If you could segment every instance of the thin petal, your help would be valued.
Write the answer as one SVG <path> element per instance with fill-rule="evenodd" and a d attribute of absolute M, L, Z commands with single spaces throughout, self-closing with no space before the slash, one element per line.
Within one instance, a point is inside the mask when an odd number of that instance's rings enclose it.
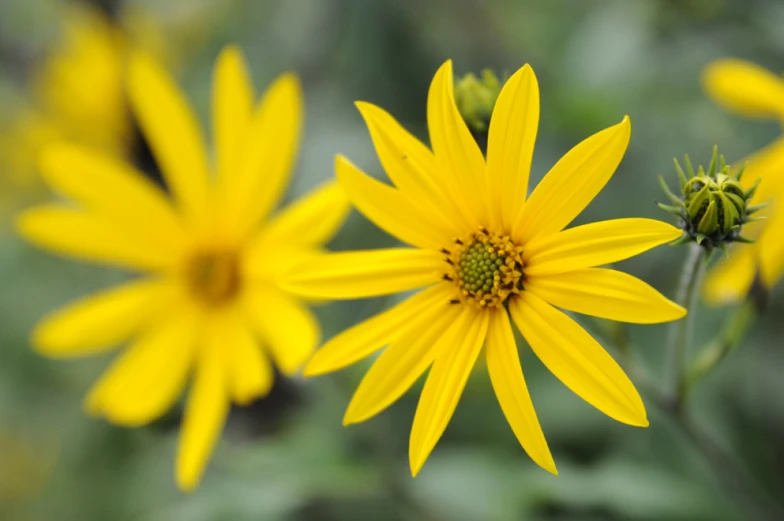
<path fill-rule="evenodd" d="M 448 227 L 440 227 L 438 218 L 416 206 L 399 191 L 370 177 L 348 161 L 345 157 L 338 155 L 335 164 L 337 178 L 358 210 L 381 228 L 402 241 L 414 246 L 438 250 L 450 241 L 454 236 Z"/>
<path fill-rule="evenodd" d="M 491 312 L 486 342 L 486 355 L 488 370 L 494 390 L 503 411 L 519 442 L 532 459 L 545 470 L 557 475 L 557 470 L 531 400 L 523 374 L 510 320 L 505 310 L 496 310 Z"/>
<path fill-rule="evenodd" d="M 458 111 L 454 98 L 452 61 L 448 60 L 439 69 L 434 76 L 428 93 L 427 110 L 427 121 L 431 144 L 442 173 L 442 183 L 446 186 L 458 208 L 463 208 L 472 224 L 482 222 L 484 215 L 484 195 L 486 191 L 484 159 L 482 153 Z"/>
<path fill-rule="evenodd" d="M 512 231 L 514 237 L 521 242 L 526 242 L 536 237 L 545 236 L 562 230 L 587 206 L 602 189 L 609 180 L 622 160 L 630 139 L 631 127 L 628 116 L 618 124 L 601 131 L 586 139 L 572 149 L 558 161 L 538 185 L 527 202 L 523 211 Z"/>
<path fill-rule="evenodd" d="M 765 225 L 765 229 L 758 242 L 759 254 L 760 274 L 763 282 L 768 288 L 772 288 L 780 279 L 784 271 L 784 233 L 781 232 L 784 230 L 784 203 L 781 199 L 775 202 L 775 207 L 769 220 Z"/>
<path fill-rule="evenodd" d="M 643 281 L 625 273 L 609 269 L 589 268 L 552 275 L 530 277 L 525 284 L 526 289 L 552 305 L 575 312 L 622 322 L 645 324 L 661 323 L 680 319 L 686 315 L 686 310 L 668 299 Z"/>
<path fill-rule="evenodd" d="M 743 187 L 747 190 L 758 181 L 762 179 L 752 199 L 752 204 L 760 204 L 773 201 L 781 197 L 784 189 L 784 137 L 781 137 L 736 163 L 737 167 L 745 165 L 742 180 Z M 771 215 L 777 207 L 775 203 L 762 210 L 757 215 Z M 743 227 L 744 235 L 749 235 L 749 224 Z M 757 224 L 762 226 L 762 222 L 750 224 Z"/>
<path fill-rule="evenodd" d="M 703 69 L 702 80 L 703 89 L 714 101 L 728 110 L 749 117 L 784 117 L 784 80 L 777 75 L 753 63 L 737 59 L 721 59 L 711 63 Z"/>
<path fill-rule="evenodd" d="M 304 297 L 328 299 L 353 299 L 397 293 L 433 284 L 441 280 L 441 270 L 444 264 L 441 253 L 424 250 L 398 248 L 324 254 L 314 257 L 283 276 L 280 284 L 286 290 Z"/>
<path fill-rule="evenodd" d="M 236 184 L 233 190 L 233 216 L 238 226 L 245 232 L 250 232 L 277 204 L 288 185 L 295 162 L 300 140 L 304 108 L 303 96 L 299 80 L 292 74 L 287 73 L 278 77 L 267 89 L 252 116 L 245 142 L 247 145 L 242 156 Z"/>
<path fill-rule="evenodd" d="M 87 297 L 58 310 L 41 320 L 34 330 L 32 336 L 32 343 L 39 352 L 50 357 L 73 357 L 89 355 L 105 351 L 134 335 L 162 310 L 169 309 L 174 299 L 175 289 L 169 281 L 163 280 L 142 279 Z"/>
<path fill-rule="evenodd" d="M 617 262 L 639 254 L 659 245 L 672 241 L 681 235 L 682 231 L 664 222 L 650 219 L 631 218 L 597 222 L 576 227 L 532 241 L 525 246 L 524 254 L 526 276 L 534 276 L 549 275 Z"/>
<path fill-rule="evenodd" d="M 273 217 L 260 234 L 259 239 L 266 244 L 279 244 L 309 246 L 319 246 L 328 242 L 338 231 L 344 222 L 350 210 L 350 206 L 348 198 L 342 187 L 336 183 L 330 181 L 287 207 Z"/>
<path fill-rule="evenodd" d="M 221 337 L 219 341 L 222 345 L 217 347 L 226 351 L 226 380 L 231 398 L 240 405 L 246 405 L 259 398 L 268 394 L 274 382 L 274 371 L 270 362 L 262 351 L 262 347 L 259 343 L 248 325 L 238 316 L 232 313 L 224 318 L 225 322 L 220 331 Z"/>
<path fill-rule="evenodd" d="M 46 148 L 41 158 L 40 167 L 42 174 L 50 186 L 110 221 L 127 235 L 132 235 L 136 240 L 148 243 L 150 247 L 174 254 L 181 246 L 183 230 L 182 224 L 164 193 L 135 168 L 108 155 L 76 145 L 56 144 Z"/>
<path fill-rule="evenodd" d="M 254 88 L 245 58 L 242 52 L 237 46 L 229 45 L 222 50 L 216 62 L 213 75 L 212 117 L 217 171 L 221 180 L 234 175 L 239 168 L 240 157 L 243 147 L 254 102 Z"/>
<path fill-rule="evenodd" d="M 409 133 L 389 114 L 381 108 L 367 102 L 356 102 L 357 107 L 365 120 L 381 164 L 391 180 L 414 204 L 422 208 L 426 208 L 448 226 L 451 224 L 454 236 L 460 235 L 463 229 L 471 227 L 443 190 L 440 182 L 441 178 L 440 167 L 433 153 L 416 138 Z"/>
<path fill-rule="evenodd" d="M 312 354 L 320 341 L 320 327 L 313 313 L 297 299 L 270 286 L 266 286 L 248 291 L 245 304 L 246 311 L 256 329 L 269 347 L 276 364 L 284 374 L 291 375 L 297 372 Z"/>
<path fill-rule="evenodd" d="M 137 53 L 130 58 L 128 77 L 128 95 L 138 121 L 160 167 L 167 184 L 179 205 L 191 214 L 202 212 L 207 199 L 208 181 L 208 166 L 204 141 L 197 118 L 183 93 L 159 64 L 147 54 Z"/>
<path fill-rule="evenodd" d="M 644 404 L 635 388 L 623 371 L 607 352 L 580 326 L 565 314 L 557 310 L 535 295 L 525 291 L 519 297 L 512 300 L 508 308 L 517 326 L 537 356 L 552 373 L 576 394 L 601 411 L 620 422 L 636 426 L 648 426 Z"/>
<path fill-rule="evenodd" d="M 335 371 L 352 364 L 370 355 L 401 336 L 403 331 L 415 318 L 432 309 L 438 309 L 449 301 L 455 290 L 447 284 L 437 284 L 400 303 L 388 310 L 342 332 L 331 339 L 320 348 L 306 365 L 304 372 L 305 376 L 314 376 Z"/>
<path fill-rule="evenodd" d="M 177 260 L 166 251 L 151 249 L 149 245 L 122 234 L 99 216 L 91 215 L 59 205 L 38 206 L 26 211 L 17 218 L 16 227 L 19 234 L 29 241 L 43 248 L 65 255 L 103 264 L 113 265 L 132 269 L 153 270 L 160 270 L 172 267 Z"/>
<path fill-rule="evenodd" d="M 223 343 L 220 338 L 215 338 L 210 342 L 205 344 L 201 351 L 192 387 L 190 391 L 184 414 L 176 461 L 176 482 L 182 491 L 191 491 L 197 486 L 222 432 L 229 410 L 228 384 L 225 377 L 225 358 L 221 353 Z"/>
<path fill-rule="evenodd" d="M 451 346 L 455 331 L 460 328 L 465 329 L 466 319 L 459 306 L 451 306 L 446 303 L 441 303 L 441 307 L 437 305 L 427 309 L 409 323 L 401 333 L 379 357 L 374 363 L 363 379 L 353 397 L 344 417 L 344 425 L 361 422 L 379 413 L 388 407 L 407 391 L 432 363 L 443 350 Z"/>
<path fill-rule="evenodd" d="M 264 282 L 276 284 L 290 271 L 295 269 L 305 262 L 327 255 L 325 251 L 309 247 L 304 247 L 292 245 L 274 244 L 258 236 L 255 240 L 251 241 L 242 258 L 242 272 L 249 281 L 256 282 Z"/>
<path fill-rule="evenodd" d="M 459 334 L 452 337 L 450 344 L 441 350 L 431 369 L 419 400 L 410 437 L 409 450 L 409 459 L 412 475 L 416 476 L 443 433 L 454 411 L 486 338 L 489 320 L 489 312 L 465 308 L 461 317 L 469 314 L 470 318 L 467 328 L 460 328 Z"/>
<path fill-rule="evenodd" d="M 140 426 L 155 420 L 168 410 L 180 396 L 191 368 L 197 335 L 198 318 L 195 313 L 187 313 L 168 318 L 125 350 L 92 388 L 86 400 L 85 406 L 90 413 L 102 415 L 114 423 L 126 426 Z"/>
<path fill-rule="evenodd" d="M 489 193 L 491 223 L 502 226 L 508 230 L 512 229 L 521 213 L 527 196 L 528 181 L 538 127 L 540 109 L 538 84 L 533 70 L 527 63 L 507 81 L 500 93 L 495 105 L 489 127 L 487 158 L 487 178 Z"/>

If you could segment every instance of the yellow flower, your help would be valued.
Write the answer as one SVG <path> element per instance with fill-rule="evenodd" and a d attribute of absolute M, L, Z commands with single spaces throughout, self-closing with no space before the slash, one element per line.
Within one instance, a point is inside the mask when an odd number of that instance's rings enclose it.
<path fill-rule="evenodd" d="M 16 199 L 42 187 L 37 172 L 37 158 L 46 146 L 63 140 L 91 147 L 120 158 L 131 156 L 137 139 L 128 106 L 123 81 L 127 54 L 130 47 L 147 49 L 157 56 L 169 54 L 161 41 L 163 30 L 159 24 L 143 11 L 136 8 L 124 9 L 118 20 L 110 20 L 100 9 L 68 3 L 62 7 L 59 34 L 42 60 L 32 68 L 25 100 L 6 117 L 7 123 L 0 128 L 0 163 L 3 197 Z"/>
<path fill-rule="evenodd" d="M 11 119 L 11 123 L 0 138 L 0 158 L 6 170 L 11 173 L 13 186 L 28 187 L 35 184 L 36 158 L 44 146 L 64 139 L 93 147 L 120 156 L 125 156 L 130 150 L 132 139 L 132 126 L 126 104 L 122 81 L 126 45 L 122 30 L 110 22 L 100 11 L 83 7 L 70 6 L 64 11 L 61 33 L 52 52 L 33 70 L 30 88 L 31 99 Z"/>
<path fill-rule="evenodd" d="M 622 159 L 630 137 L 629 118 L 581 142 L 556 164 L 526 201 L 530 167 L 539 117 L 539 91 L 532 68 L 525 66 L 510 78 L 500 93 L 490 122 L 487 162 L 454 105 L 452 64 L 448 61 L 437 71 L 428 93 L 427 118 L 433 153 L 402 128 L 388 113 L 368 103 L 358 102 L 382 164 L 397 189 L 368 177 L 341 156 L 337 161 L 337 177 L 358 209 L 383 229 L 414 247 L 337 253 L 314 259 L 285 275 L 285 288 L 312 298 L 361 298 L 428 287 L 399 305 L 330 339 L 306 366 L 305 375 L 317 375 L 345 367 L 387 346 L 357 389 L 344 418 L 346 425 L 366 420 L 396 401 L 430 366 L 430 372 L 419 401 L 410 438 L 410 467 L 416 475 L 447 425 L 483 345 L 492 383 L 502 408 L 518 440 L 536 463 L 553 473 L 557 471 L 526 389 L 509 315 L 542 362 L 569 388 L 610 417 L 634 426 L 648 426 L 644 405 L 632 383 L 613 359 L 580 325 L 556 307 L 609 319 L 639 323 L 656 323 L 681 318 L 686 312 L 645 283 L 624 273 L 594 267 L 625 259 L 678 237 L 682 232 L 669 224 L 649 219 L 625 219 L 605 221 L 563 230 L 602 189 Z"/>
<path fill-rule="evenodd" d="M 279 274 L 314 253 L 339 229 L 349 209 L 349 202 L 337 183 L 327 184 L 268 219 L 288 183 L 298 145 L 303 109 L 299 81 L 291 74 L 283 74 L 268 89 L 255 108 L 253 87 L 242 53 L 231 46 L 223 51 L 215 66 L 212 110 L 215 159 L 211 165 L 197 120 L 184 96 L 159 65 L 144 53 L 130 57 L 127 88 L 133 110 L 160 166 L 171 198 L 128 164 L 74 145 L 52 145 L 41 162 L 46 181 L 77 204 L 51 204 L 29 210 L 18 218 L 18 232 L 37 245 L 69 256 L 139 271 L 145 275 L 117 288 L 84 299 L 45 318 L 33 331 L 33 343 L 40 352 L 51 357 L 74 357 L 106 351 L 127 340 L 130 345 L 92 389 L 86 400 L 86 410 L 121 425 L 140 426 L 162 415 L 178 398 L 192 373 L 193 381 L 186 406 L 176 464 L 177 483 L 186 491 L 197 484 L 224 423 L 231 402 L 243 404 L 266 394 L 272 385 L 273 373 L 268 356 L 284 374 L 293 374 L 308 358 L 319 341 L 320 330 L 315 318 L 303 303 L 278 286 Z"/>
<path fill-rule="evenodd" d="M 784 227 L 784 208 L 780 200 L 784 192 L 784 136 L 748 157 L 742 180 L 744 188 L 748 189 L 761 178 L 761 182 L 750 204 L 770 203 L 758 214 L 768 219 L 744 225 L 744 235 L 757 241 L 753 244 L 734 244 L 728 259 L 723 260 L 707 274 L 704 289 L 704 296 L 709 303 L 720 304 L 740 301 L 745 298 L 756 277 L 768 288 L 772 288 L 784 273 L 784 236 L 781 232 Z M 774 118 L 784 123 L 784 79 L 754 64 L 736 59 L 722 59 L 708 65 L 703 72 L 703 85 L 705 90 L 718 104 L 731 111 L 750 118 Z"/>

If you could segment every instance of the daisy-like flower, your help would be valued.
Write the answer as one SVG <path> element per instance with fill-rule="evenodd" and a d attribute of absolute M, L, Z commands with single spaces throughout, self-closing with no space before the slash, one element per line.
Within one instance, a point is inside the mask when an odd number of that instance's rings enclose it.
<path fill-rule="evenodd" d="M 133 133 L 122 83 L 123 67 L 127 46 L 124 31 L 98 10 L 82 6 L 66 5 L 62 14 L 61 34 L 52 51 L 32 72 L 29 90 L 31 97 L 24 106 L 9 117 L 10 124 L 0 132 L 0 159 L 13 187 L 41 186 L 35 174 L 37 157 L 45 146 L 59 140 L 65 140 L 90 146 L 118 157 L 126 157 L 130 151 Z"/>
<path fill-rule="evenodd" d="M 752 154 L 747 159 L 742 181 L 746 190 L 762 179 L 751 201 L 752 205 L 769 203 L 759 214 L 768 218 L 744 225 L 744 235 L 755 240 L 754 244 L 733 244 L 729 258 L 721 261 L 707 274 L 704 286 L 704 296 L 709 303 L 722 304 L 740 301 L 746 297 L 756 278 L 768 289 L 772 288 L 784 274 L 784 236 L 781 232 L 784 227 L 784 206 L 780 203 L 784 195 L 784 136 L 766 147 Z M 709 64 L 703 72 L 703 84 L 705 92 L 724 108 L 740 115 L 757 119 L 776 119 L 784 124 L 784 79 L 777 75 L 755 64 L 735 59 L 722 59 Z"/>
<path fill-rule="evenodd" d="M 278 286 L 279 275 L 315 252 L 337 232 L 348 211 L 349 201 L 337 183 L 328 183 L 269 218 L 288 183 L 299 141 L 304 103 L 297 78 L 287 73 L 275 80 L 254 108 L 254 89 L 242 53 L 231 46 L 223 51 L 215 66 L 212 105 L 214 161 L 209 160 L 198 122 L 184 95 L 156 62 L 144 53 L 130 57 L 127 86 L 131 104 L 162 171 L 170 197 L 128 164 L 73 145 L 57 145 L 48 150 L 42 161 L 43 175 L 54 189 L 73 201 L 34 208 L 19 216 L 18 232 L 33 243 L 64 255 L 139 271 L 144 275 L 117 288 L 88 297 L 50 315 L 36 326 L 31 339 L 39 352 L 52 357 L 74 357 L 104 352 L 121 343 L 130 342 L 86 397 L 86 410 L 123 426 L 139 426 L 159 417 L 177 401 L 190 378 L 192 382 L 186 403 L 176 463 L 176 480 L 183 490 L 196 486 L 220 433 L 231 403 L 245 404 L 268 393 L 274 377 L 271 361 L 286 375 L 299 370 L 319 342 L 319 325 L 305 304 Z"/>
<path fill-rule="evenodd" d="M 388 346 L 364 377 L 345 414 L 344 424 L 364 421 L 391 405 L 430 367 L 414 420 L 410 440 L 410 467 L 417 474 L 446 427 L 483 346 L 492 383 L 501 406 L 518 440 L 536 463 L 553 473 L 557 472 L 526 387 L 511 324 L 515 323 L 539 359 L 570 389 L 613 419 L 635 426 L 648 426 L 644 405 L 633 384 L 607 352 L 574 320 L 558 308 L 624 322 L 653 323 L 678 319 L 686 313 L 647 284 L 625 273 L 595 267 L 625 259 L 678 237 L 681 231 L 668 224 L 650 219 L 619 219 L 564 229 L 600 191 L 621 161 L 630 137 L 629 119 L 593 135 L 566 154 L 526 199 L 530 167 L 539 118 L 539 90 L 532 68 L 524 66 L 505 83 L 496 103 L 489 128 L 487 162 L 454 105 L 452 64 L 448 60 L 436 73 L 429 90 L 427 116 L 432 152 L 407 132 L 386 111 L 367 103 L 358 103 L 383 166 L 396 188 L 370 178 L 342 157 L 337 158 L 337 177 L 358 209 L 379 226 L 412 247 L 336 253 L 306 263 L 285 275 L 285 288 L 312 298 L 361 298 L 426 288 L 404 302 L 334 337 L 313 356 L 304 373 L 311 376 L 337 370 Z"/>

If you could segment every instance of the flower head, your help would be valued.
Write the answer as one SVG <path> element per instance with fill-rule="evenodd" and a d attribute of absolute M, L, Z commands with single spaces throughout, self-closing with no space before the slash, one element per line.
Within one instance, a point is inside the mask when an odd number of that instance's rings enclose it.
<path fill-rule="evenodd" d="M 456 104 L 461 115 L 472 130 L 476 132 L 486 132 L 491 115 L 502 85 L 498 78 L 492 70 L 484 69 L 479 79 L 472 73 L 467 74 L 456 82 L 454 95 Z"/>
<path fill-rule="evenodd" d="M 613 359 L 580 325 L 558 308 L 621 321 L 651 323 L 680 319 L 686 312 L 643 282 L 622 272 L 595 267 L 625 259 L 680 236 L 680 230 L 668 224 L 650 219 L 619 219 L 564 229 L 604 187 L 623 157 L 631 133 L 628 118 L 580 143 L 561 159 L 527 198 L 528 180 L 539 116 L 539 89 L 532 69 L 525 65 L 503 85 L 491 118 L 486 161 L 459 113 L 453 95 L 452 63 L 448 61 L 437 71 L 429 91 L 427 115 L 432 151 L 403 129 L 387 112 L 366 102 L 357 104 L 368 126 L 380 160 L 395 188 L 368 177 L 344 158 L 337 157 L 337 177 L 358 209 L 382 228 L 413 247 L 329 254 L 307 262 L 285 275 L 285 288 L 314 298 L 360 298 L 425 288 L 411 298 L 329 340 L 306 366 L 306 376 L 330 372 L 356 362 L 386 346 L 357 389 L 343 420 L 348 424 L 363 421 L 387 408 L 430 368 L 414 419 L 410 442 L 410 466 L 416 475 L 447 425 L 483 346 L 492 383 L 505 415 L 522 446 L 538 464 L 555 474 L 556 468 L 541 429 L 524 380 L 511 323 L 515 323 L 535 353 L 556 376 L 581 397 L 611 417 L 630 425 L 647 426 L 645 407 L 632 383 Z"/>
<path fill-rule="evenodd" d="M 121 425 L 138 426 L 156 419 L 175 403 L 191 379 L 175 471 L 179 486 L 187 490 L 196 486 L 221 431 L 231 402 L 244 404 L 269 392 L 274 376 L 270 358 L 284 375 L 296 372 L 319 342 L 319 327 L 309 308 L 278 285 L 280 273 L 315 253 L 336 232 L 348 212 L 348 201 L 337 183 L 329 183 L 270 217 L 287 185 L 298 145 L 302 115 L 302 97 L 298 80 L 289 73 L 277 78 L 254 108 L 254 90 L 241 51 L 229 46 L 221 54 L 215 66 L 212 107 L 215 160 L 210 163 L 196 117 L 184 96 L 159 65 L 144 53 L 130 56 L 127 87 L 133 109 L 161 167 L 170 197 L 129 165 L 105 155 L 73 145 L 52 145 L 41 162 L 46 182 L 75 203 L 46 205 L 26 211 L 18 218 L 18 231 L 27 239 L 43 247 L 75 258 L 127 268 L 143 274 L 125 285 L 85 298 L 43 319 L 33 331 L 33 343 L 40 352 L 51 357 L 73 357 L 103 352 L 124 341 L 130 344 L 91 390 L 85 404 L 88 411 Z"/>
<path fill-rule="evenodd" d="M 58 140 L 66 140 L 92 147 L 122 158 L 129 153 L 132 140 L 132 125 L 123 88 L 122 79 L 127 43 L 123 30 L 111 21 L 98 9 L 90 9 L 85 6 L 68 6 L 63 14 L 61 33 L 52 51 L 32 70 L 30 90 L 31 98 L 9 117 L 10 123 L 0 136 L 0 161 L 13 177 L 10 181 L 17 187 L 35 186 L 37 179 L 35 175 L 37 157 L 42 148 Z"/>
<path fill-rule="evenodd" d="M 687 169 L 685 173 L 676 158 L 674 162 L 680 180 L 680 194 L 676 195 L 667 185 L 664 179 L 660 177 L 661 186 L 672 204 L 658 203 L 659 207 L 679 217 L 685 234 L 674 243 L 679 244 L 694 241 L 710 252 L 717 247 L 726 250 L 728 242 L 753 242 L 740 235 L 743 225 L 759 219 L 751 216 L 766 205 L 751 206 L 749 203 L 757 189 L 759 181 L 746 190 L 741 183 L 743 166 L 732 173 L 723 156 L 719 156 L 717 147 L 714 147 L 712 160 L 707 171 L 700 166 L 696 174 L 687 155 L 685 159 Z"/>
<path fill-rule="evenodd" d="M 784 206 L 780 203 L 784 193 L 784 138 L 780 138 L 768 146 L 752 154 L 745 160 L 738 163 L 745 166 L 741 182 L 745 191 L 760 183 L 750 202 L 754 206 L 768 204 L 755 215 L 767 218 L 744 226 L 744 235 L 754 240 L 753 244 L 735 244 L 730 251 L 729 257 L 719 262 L 707 275 L 704 287 L 704 296 L 709 303 L 718 304 L 736 302 L 744 299 L 757 280 L 763 288 L 771 289 L 784 273 L 784 236 L 781 232 L 784 227 Z M 755 118 L 774 118 L 784 123 L 784 81 L 777 75 L 754 64 L 736 59 L 724 59 L 708 64 L 703 73 L 703 85 L 705 90 L 718 104 L 740 115 Z"/>

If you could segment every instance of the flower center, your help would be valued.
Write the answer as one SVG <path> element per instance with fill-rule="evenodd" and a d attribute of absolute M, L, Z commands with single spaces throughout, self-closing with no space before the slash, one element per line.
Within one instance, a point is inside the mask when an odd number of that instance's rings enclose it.
<path fill-rule="evenodd" d="M 441 250 L 448 256 L 444 259 L 450 267 L 443 276 L 445 280 L 454 282 L 460 289 L 462 300 L 451 301 L 455 303 L 466 301 L 482 307 L 499 307 L 513 294 L 519 294 L 523 289 L 523 249 L 513 243 L 509 236 L 498 236 L 481 227 L 479 232 L 473 234 L 466 239 L 455 239 L 455 246 L 451 250 L 446 248 Z"/>
<path fill-rule="evenodd" d="M 238 258 L 234 252 L 228 251 L 207 251 L 195 254 L 189 260 L 186 267 L 186 276 L 189 288 L 196 297 L 209 305 L 216 306 L 223 304 L 232 299 L 237 294 L 241 282 Z"/>

